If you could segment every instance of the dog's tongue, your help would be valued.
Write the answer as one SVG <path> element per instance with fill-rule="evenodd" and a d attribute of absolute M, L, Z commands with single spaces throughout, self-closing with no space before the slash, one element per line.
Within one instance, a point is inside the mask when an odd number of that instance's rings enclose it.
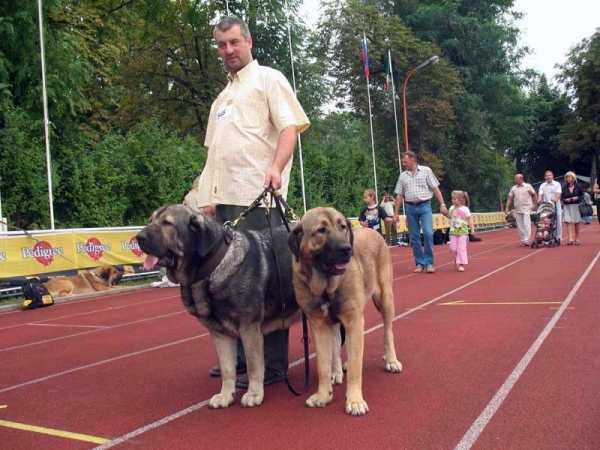
<path fill-rule="evenodd" d="M 348 264 L 349 263 L 338 263 L 334 265 L 334 268 L 337 270 L 345 270 L 347 268 Z"/>
<path fill-rule="evenodd" d="M 147 257 L 145 261 L 143 266 L 145 270 L 151 270 L 158 262 L 159 258 L 153 255 L 147 255 Z"/>

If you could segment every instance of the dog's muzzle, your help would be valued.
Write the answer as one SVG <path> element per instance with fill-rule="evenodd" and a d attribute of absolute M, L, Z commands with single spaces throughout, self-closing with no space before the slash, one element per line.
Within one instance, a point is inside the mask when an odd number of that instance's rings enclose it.
<path fill-rule="evenodd" d="M 344 242 L 332 245 L 327 247 L 327 249 L 319 256 L 318 261 L 322 272 L 329 276 L 334 275 L 340 275 L 345 272 L 352 256 L 352 247 L 349 242 Z"/>

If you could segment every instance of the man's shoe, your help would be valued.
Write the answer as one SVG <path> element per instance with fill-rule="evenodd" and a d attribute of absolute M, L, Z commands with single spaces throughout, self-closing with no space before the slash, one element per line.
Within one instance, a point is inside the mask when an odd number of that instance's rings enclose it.
<path fill-rule="evenodd" d="M 285 375 L 279 375 L 274 371 L 270 369 L 266 369 L 265 373 L 264 386 L 272 385 L 285 380 Z M 249 385 L 249 380 L 247 374 L 243 374 L 237 379 L 236 384 L 236 388 L 243 389 L 247 389 Z"/>
<path fill-rule="evenodd" d="M 433 266 L 431 265 L 429 266 L 427 266 L 426 271 L 428 273 L 435 273 L 435 270 Z"/>
<path fill-rule="evenodd" d="M 218 365 L 213 367 L 212 367 L 209 372 L 209 376 L 212 377 L 220 377 L 221 375 L 220 369 Z M 236 368 L 236 374 L 245 374 L 247 370 L 247 368 L 245 364 L 241 363 L 237 363 Z"/>
<path fill-rule="evenodd" d="M 418 264 L 413 272 L 416 273 L 422 273 L 424 270 L 423 266 L 419 265 Z"/>

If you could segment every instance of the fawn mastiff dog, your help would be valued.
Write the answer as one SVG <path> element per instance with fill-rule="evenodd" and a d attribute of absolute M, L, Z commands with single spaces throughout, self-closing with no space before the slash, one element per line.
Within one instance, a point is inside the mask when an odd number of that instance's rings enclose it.
<path fill-rule="evenodd" d="M 159 209 L 152 214 L 150 223 L 136 236 L 140 247 L 148 256 L 144 266 L 149 269 L 159 262 L 166 266 L 169 280 L 180 285 L 182 301 L 188 312 L 196 317 L 209 330 L 217 355 L 222 378 L 221 392 L 212 397 L 209 403 L 210 408 L 226 408 L 234 402 L 237 358 L 236 338 L 241 337 L 247 362 L 249 386 L 241 401 L 242 407 L 260 406 L 264 397 L 264 370 L 263 335 L 281 328 L 287 328 L 300 317 L 300 310 L 295 300 L 292 282 L 292 256 L 287 243 L 287 231 L 281 227 L 274 227 L 272 238 L 269 229 L 261 231 L 229 231 L 206 215 L 195 212 L 185 205 L 171 205 Z M 279 263 L 277 267 L 276 253 Z"/>
<path fill-rule="evenodd" d="M 122 276 L 121 272 L 111 265 L 103 265 L 95 269 L 72 276 L 58 277 L 48 280 L 44 285 L 52 295 L 62 297 L 68 295 L 82 294 L 109 290 L 121 280 Z"/>
<path fill-rule="evenodd" d="M 392 267 L 390 254 L 384 239 L 375 231 L 368 228 L 359 229 L 353 232 L 350 222 L 339 212 L 332 208 L 316 208 L 307 212 L 288 237 L 288 243 L 294 256 L 293 267 L 293 279 L 297 302 L 308 317 L 317 355 L 318 391 L 306 400 L 308 407 L 323 407 L 331 403 L 333 396 L 332 384 L 340 384 L 343 376 L 340 353 L 339 322 L 345 327 L 348 358 L 346 401 L 346 413 L 357 416 L 364 415 L 370 410 L 362 394 L 362 371 L 364 340 L 364 308 L 367 301 L 372 298 L 383 319 L 384 327 L 384 370 L 390 372 L 401 372 L 402 366 L 396 357 L 392 327 L 394 312 L 394 298 L 392 288 Z"/>

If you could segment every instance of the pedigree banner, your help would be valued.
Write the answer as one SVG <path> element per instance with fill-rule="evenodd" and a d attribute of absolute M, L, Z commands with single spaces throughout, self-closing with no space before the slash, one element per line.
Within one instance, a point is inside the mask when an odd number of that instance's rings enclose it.
<path fill-rule="evenodd" d="M 113 231 L 102 231 L 88 230 L 25 235 L 21 234 L 11 235 L 0 235 L 0 288 L 5 287 L 21 286 L 26 277 L 37 276 L 44 281 L 49 277 L 64 275 L 74 275 L 80 270 L 85 270 L 108 264 L 118 267 L 125 272 L 135 273 L 144 271 L 141 265 L 146 257 L 139 247 L 135 237 L 139 229 Z"/>

